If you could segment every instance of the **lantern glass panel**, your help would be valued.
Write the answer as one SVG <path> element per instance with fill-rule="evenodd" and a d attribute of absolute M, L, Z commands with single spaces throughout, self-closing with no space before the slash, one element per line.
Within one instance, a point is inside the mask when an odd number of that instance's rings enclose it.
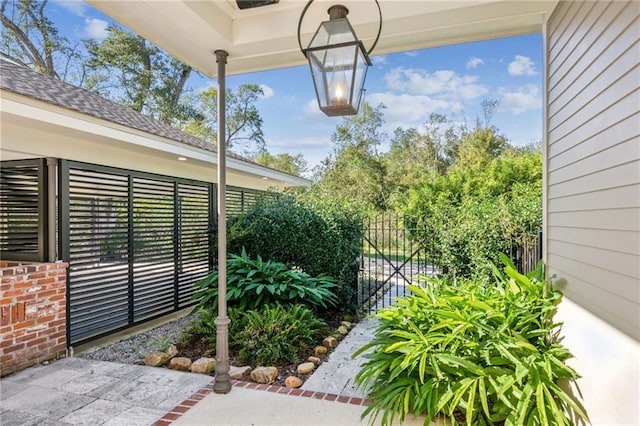
<path fill-rule="evenodd" d="M 333 105 L 338 105 L 352 102 L 353 98 L 354 68 L 358 47 L 358 44 L 325 50 L 308 51 L 312 74 L 320 102 L 320 106 Z M 354 75 L 361 75 L 357 71 Z"/>
<path fill-rule="evenodd" d="M 359 107 L 366 77 L 367 70 L 369 64 L 365 53 L 363 47 L 361 43 L 359 43 L 359 48 L 357 48 L 355 53 L 356 55 L 355 61 L 356 65 L 355 73 L 352 86 L 354 90 L 353 96 L 351 103 L 357 111 Z"/>
<path fill-rule="evenodd" d="M 309 49 L 328 46 L 341 43 L 349 42 L 353 42 L 357 40 L 354 32 L 349 22 L 346 18 L 341 18 L 322 22 L 316 33 L 308 46 Z"/>
<path fill-rule="evenodd" d="M 367 68 L 370 64 L 362 42 L 358 41 L 354 31 L 346 17 L 323 22 L 318 29 L 305 52 L 309 62 L 320 109 L 329 116 L 357 114 L 361 98 Z"/>

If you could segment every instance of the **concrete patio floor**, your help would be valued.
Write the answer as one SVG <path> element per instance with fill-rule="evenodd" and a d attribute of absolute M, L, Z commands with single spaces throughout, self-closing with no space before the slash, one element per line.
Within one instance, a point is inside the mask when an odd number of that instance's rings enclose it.
<path fill-rule="evenodd" d="M 361 415 L 366 408 L 364 398 L 343 396 L 322 392 L 263 385 L 237 381 L 229 394 L 219 395 L 212 392 L 212 376 L 174 371 L 168 369 L 90 360 L 82 358 L 66 358 L 47 365 L 33 367 L 0 380 L 0 425 L 7 426 L 45 425 L 50 426 L 89 425 L 93 426 L 240 425 L 368 425 L 368 419 L 362 420 Z M 422 425 L 423 419 L 414 418 L 406 420 L 403 425 Z"/>
<path fill-rule="evenodd" d="M 63 359 L 49 364 L 32 367 L 0 380 L 0 422 L 1 426 L 36 425 L 60 426 L 67 425 L 149 426 L 176 406 L 211 382 L 211 376 L 179 372 L 167 369 L 91 360 L 76 357 Z"/>
<path fill-rule="evenodd" d="M 369 419 L 362 420 L 361 415 L 368 404 L 362 392 L 355 387 L 354 378 L 364 360 L 361 356 L 351 360 L 351 354 L 371 340 L 376 327 L 376 320 L 368 318 L 356 325 L 325 362 L 307 380 L 301 389 L 294 389 L 236 381 L 230 393 L 222 396 L 214 393 L 212 376 L 144 366 L 91 360 L 79 357 L 66 358 L 46 365 L 35 366 L 0 380 L 0 425 L 5 426 L 47 425 L 52 426 L 81 425 L 94 426 L 241 425 L 365 425 Z M 423 425 L 424 418 L 405 419 L 404 425 Z"/>
<path fill-rule="evenodd" d="M 234 387 L 228 395 L 207 394 L 198 404 L 171 423 L 166 423 L 179 426 L 232 425 L 257 425 L 304 426 L 329 425 L 342 426 L 369 425 L 369 418 L 361 419 L 361 415 L 367 407 L 353 402 L 341 402 L 336 395 L 320 393 L 316 393 L 312 396 L 299 395 L 295 396 L 260 390 Z M 396 421 L 392 425 L 400 425 L 411 426 L 424 424 L 424 419 L 413 417 L 402 423 Z M 432 423 L 432 425 L 442 425 L 445 423 Z M 381 424 L 379 419 L 375 424 Z M 161 422 L 158 426 L 165 424 Z"/>

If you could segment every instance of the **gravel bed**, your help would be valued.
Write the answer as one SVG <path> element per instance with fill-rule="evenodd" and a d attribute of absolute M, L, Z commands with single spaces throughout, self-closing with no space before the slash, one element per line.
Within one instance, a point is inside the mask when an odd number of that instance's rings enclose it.
<path fill-rule="evenodd" d="M 124 363 L 129 364 L 143 364 L 143 357 L 150 352 L 158 350 L 160 342 L 167 341 L 171 343 L 177 343 L 183 331 L 187 329 L 190 323 L 195 319 L 195 315 L 188 315 L 160 326 L 137 334 L 107 346 L 103 346 L 77 355 L 89 359 Z"/>

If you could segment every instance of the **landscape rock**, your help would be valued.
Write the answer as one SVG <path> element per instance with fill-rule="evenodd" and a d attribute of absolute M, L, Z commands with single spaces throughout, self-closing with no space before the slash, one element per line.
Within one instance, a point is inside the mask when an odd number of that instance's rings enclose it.
<path fill-rule="evenodd" d="M 343 321 L 353 323 L 354 319 L 355 318 L 351 315 L 347 314 L 343 316 Z"/>
<path fill-rule="evenodd" d="M 284 382 L 286 387 L 291 388 L 299 388 L 303 383 L 303 381 L 299 378 L 294 376 L 290 376 L 286 378 Z"/>
<path fill-rule="evenodd" d="M 172 358 L 178 355 L 178 350 L 175 344 L 171 344 L 173 345 L 170 345 L 166 352 L 169 356 L 169 358 Z"/>
<path fill-rule="evenodd" d="M 309 356 L 307 360 L 317 366 L 321 364 L 322 362 L 322 360 L 320 358 L 312 356 Z"/>
<path fill-rule="evenodd" d="M 259 383 L 264 384 L 268 384 L 272 383 L 277 379 L 278 375 L 278 371 L 276 367 L 258 367 L 251 371 L 250 376 L 253 381 Z"/>
<path fill-rule="evenodd" d="M 185 357 L 175 357 L 170 360 L 169 368 L 172 369 L 182 371 L 190 371 L 192 362 L 189 358 Z"/>
<path fill-rule="evenodd" d="M 323 355 L 327 353 L 327 347 L 325 346 L 316 346 L 314 350 L 314 353 L 317 355 Z"/>
<path fill-rule="evenodd" d="M 322 345 L 328 348 L 333 348 L 337 347 L 338 342 L 336 338 L 332 336 L 327 336 L 323 341 Z"/>
<path fill-rule="evenodd" d="M 251 367 L 249 366 L 242 366 L 238 367 L 234 366 L 231 366 L 229 372 L 230 377 L 233 379 L 239 380 L 249 375 L 251 371 Z"/>
<path fill-rule="evenodd" d="M 148 354 L 144 357 L 144 364 L 148 366 L 158 367 L 164 365 L 170 358 L 168 354 L 164 352 L 155 351 Z"/>
<path fill-rule="evenodd" d="M 341 325 L 337 330 L 339 334 L 343 335 L 343 336 L 348 334 L 348 328 L 344 326 Z"/>
<path fill-rule="evenodd" d="M 191 372 L 205 374 L 209 374 L 215 370 L 216 365 L 216 361 L 214 358 L 202 357 L 194 361 L 191 365 Z"/>
<path fill-rule="evenodd" d="M 312 362 L 309 362 L 298 365 L 297 370 L 298 374 L 310 374 L 315 368 L 315 364 Z"/>
<path fill-rule="evenodd" d="M 353 325 L 351 322 L 347 321 L 342 321 L 341 324 L 341 326 L 343 326 L 348 329 L 350 329 L 354 326 Z"/>

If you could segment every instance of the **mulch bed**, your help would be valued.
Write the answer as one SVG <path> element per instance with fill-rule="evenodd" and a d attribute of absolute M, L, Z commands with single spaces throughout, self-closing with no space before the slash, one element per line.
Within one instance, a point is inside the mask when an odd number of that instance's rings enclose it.
<path fill-rule="evenodd" d="M 278 378 L 272 384 L 284 386 L 284 382 L 287 377 L 292 376 L 298 377 L 304 382 L 311 374 L 302 375 L 297 372 L 297 368 L 300 363 L 307 362 L 307 357 L 314 356 L 321 359 L 322 363 L 326 362 L 334 349 L 330 347 L 325 355 L 316 355 L 312 349 L 303 358 L 299 363 L 274 365 L 278 370 Z M 179 356 L 188 358 L 195 360 L 201 357 L 210 357 L 215 358 L 215 349 L 210 346 L 209 342 L 204 339 L 200 339 L 187 344 L 180 342 L 176 345 L 178 350 Z M 237 366 L 243 366 L 247 364 L 239 362 L 237 354 L 230 347 L 229 352 L 230 365 Z M 341 319 L 334 321 L 327 321 L 331 330 L 335 330 L 340 325 Z M 253 382 L 250 376 L 246 376 L 238 380 Z M 317 345 L 322 345 L 320 340 Z"/>

